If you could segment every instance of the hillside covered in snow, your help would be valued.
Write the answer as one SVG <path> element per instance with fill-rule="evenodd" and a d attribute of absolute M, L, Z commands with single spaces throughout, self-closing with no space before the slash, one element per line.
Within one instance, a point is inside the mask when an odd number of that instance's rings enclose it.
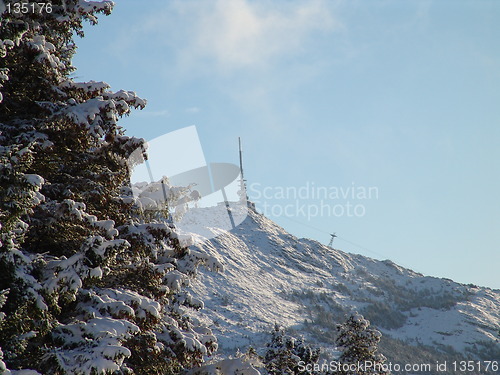
<path fill-rule="evenodd" d="M 296 238 L 264 216 L 249 209 L 249 216 L 240 226 L 211 240 L 194 246 L 197 250 L 204 251 L 220 259 L 224 266 L 223 273 L 201 272 L 192 284 L 193 292 L 205 302 L 205 308 L 200 312 L 201 318 L 211 327 L 219 342 L 219 353 L 234 354 L 237 350 L 244 351 L 250 346 L 257 348 L 264 347 L 273 325 L 277 323 L 296 336 L 303 336 L 310 343 L 322 348 L 323 358 L 333 358 L 335 354 L 335 326 L 345 320 L 347 313 L 358 311 L 383 333 L 380 349 L 389 361 L 403 363 L 433 363 L 446 360 L 451 361 L 476 360 L 491 361 L 500 359 L 500 290 L 460 284 L 448 279 L 428 277 L 397 265 L 388 260 L 381 261 L 332 249 L 315 241 Z"/>

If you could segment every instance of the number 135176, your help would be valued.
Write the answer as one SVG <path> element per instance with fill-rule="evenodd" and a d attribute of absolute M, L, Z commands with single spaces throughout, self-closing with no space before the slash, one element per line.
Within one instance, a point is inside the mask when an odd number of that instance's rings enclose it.
<path fill-rule="evenodd" d="M 463 372 L 461 373 L 470 372 L 490 371 L 497 372 L 499 369 L 499 361 L 472 361 L 456 361 L 452 362 L 453 370 L 456 371 Z"/>
<path fill-rule="evenodd" d="M 52 4 L 48 2 L 35 2 L 31 3 L 19 2 L 15 2 L 13 3 L 9 3 L 5 4 L 7 13 L 14 13 L 18 14 L 20 13 L 24 14 L 31 13 L 52 13 Z"/>

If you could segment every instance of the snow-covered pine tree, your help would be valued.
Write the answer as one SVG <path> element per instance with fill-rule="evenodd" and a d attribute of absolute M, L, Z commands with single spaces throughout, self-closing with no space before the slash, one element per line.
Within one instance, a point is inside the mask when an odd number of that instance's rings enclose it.
<path fill-rule="evenodd" d="M 370 322 L 361 315 L 356 313 L 348 318 L 346 322 L 337 326 L 338 334 L 336 341 L 338 347 L 342 352 L 338 361 L 340 365 L 352 365 L 353 371 L 344 367 L 337 373 L 340 375 L 388 375 L 389 373 L 384 365 L 386 358 L 381 354 L 376 352 L 382 335 L 378 330 L 370 327 Z"/>
<path fill-rule="evenodd" d="M 163 220 L 147 222 L 128 192 L 129 167 L 127 160 L 136 149 L 143 147 L 144 140 L 127 137 L 117 123 L 120 116 L 129 114 L 131 107 L 142 108 L 146 102 L 130 91 L 111 92 L 104 82 L 75 82 L 69 75 L 75 70 L 70 61 L 75 51 L 74 34 L 83 36 L 82 23 L 86 20 L 95 25 L 99 13 L 109 15 L 114 4 L 110 1 L 55 0 L 42 8 L 42 3 L 24 1 L 26 11 L 16 12 L 15 1 L 0 1 L 0 282 L 1 300 L 0 346 L 3 352 L 0 368 L 31 369 L 44 374 L 169 374 L 198 364 L 216 348 L 216 340 L 209 330 L 186 317 L 186 309 L 202 307 L 202 302 L 192 298 L 182 290 L 201 262 L 215 269 L 221 265 L 214 259 L 181 246 L 174 228 Z"/>
<path fill-rule="evenodd" d="M 302 338 L 297 339 L 289 335 L 285 334 L 284 330 L 276 323 L 272 335 L 271 340 L 267 345 L 268 348 L 263 360 L 267 372 L 271 375 L 282 375 L 311 374 L 315 372 L 309 370 L 314 364 L 318 362 L 320 352 L 319 349 L 312 349 L 309 345 L 305 344 Z"/>
<path fill-rule="evenodd" d="M 8 371 L 7 370 L 5 363 L 3 361 L 3 353 L 0 347 L 0 373 L 2 374 Z M 0 292 L 0 308 L 2 308 L 3 307 L 5 303 L 7 298 L 6 297 L 8 293 L 8 290 L 4 290 Z M 0 312 L 0 325 L 5 318 L 5 314 L 2 312 Z"/>

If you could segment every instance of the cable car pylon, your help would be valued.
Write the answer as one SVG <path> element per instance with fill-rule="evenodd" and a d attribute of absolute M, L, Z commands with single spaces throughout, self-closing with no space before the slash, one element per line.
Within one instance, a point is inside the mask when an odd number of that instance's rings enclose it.
<path fill-rule="evenodd" d="M 338 237 L 337 236 L 336 233 L 330 234 L 331 236 L 330 243 L 329 241 L 328 247 L 332 248 L 333 249 L 333 247 L 332 247 L 334 238 Z"/>

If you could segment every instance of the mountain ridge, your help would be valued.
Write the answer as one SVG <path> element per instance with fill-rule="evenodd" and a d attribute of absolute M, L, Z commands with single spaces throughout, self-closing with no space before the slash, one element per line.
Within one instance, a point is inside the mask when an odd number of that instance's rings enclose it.
<path fill-rule="evenodd" d="M 242 224 L 231 231 L 192 247 L 219 258 L 225 269 L 221 274 L 202 271 L 192 283 L 192 292 L 205 301 L 205 308 L 196 316 L 209 324 L 218 338 L 221 353 L 232 354 L 237 350 L 243 351 L 250 346 L 263 347 L 274 322 L 284 326 L 290 331 L 323 348 L 324 355 L 330 358 L 334 356 L 335 324 L 341 323 L 348 313 L 358 311 L 383 333 L 382 349 L 402 351 L 408 360 L 419 360 L 411 352 L 419 352 L 424 359 L 447 358 L 459 360 L 491 360 L 500 358 L 500 290 L 461 284 L 448 279 L 427 276 L 400 266 L 389 260 L 382 261 L 333 249 L 311 239 L 300 239 L 288 233 L 271 220 L 253 210 L 249 210 L 248 216 Z M 383 353 L 390 359 L 398 360 L 390 353 Z"/>

